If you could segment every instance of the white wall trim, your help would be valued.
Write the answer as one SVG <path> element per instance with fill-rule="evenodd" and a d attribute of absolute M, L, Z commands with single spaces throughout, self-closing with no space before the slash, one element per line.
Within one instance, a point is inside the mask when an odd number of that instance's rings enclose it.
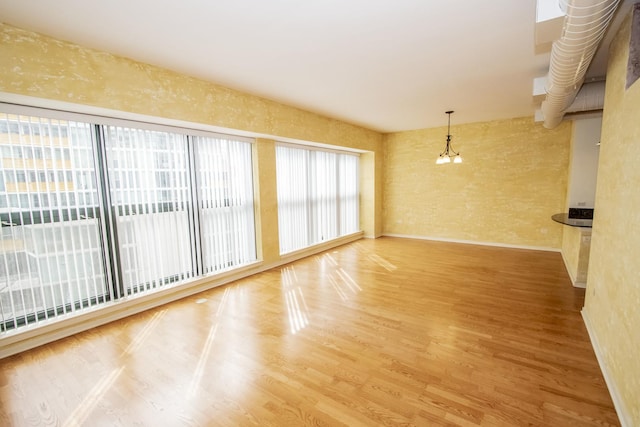
<path fill-rule="evenodd" d="M 542 251 L 561 252 L 561 249 L 557 248 L 544 247 L 540 246 L 518 245 L 508 244 L 504 243 L 488 242 L 454 239 L 415 235 L 409 235 L 390 233 L 383 233 L 382 236 L 416 239 L 425 240 L 446 242 L 487 246 L 511 248 L 516 249 L 537 250 Z"/>
<path fill-rule="evenodd" d="M 608 389 L 612 399 L 615 409 L 622 427 L 632 427 L 631 413 L 627 410 L 626 406 L 619 393 L 617 385 L 609 371 L 605 362 L 604 354 L 605 352 L 601 346 L 593 329 L 587 310 L 583 307 L 581 314 L 589 336 L 593 348 Z"/>
<path fill-rule="evenodd" d="M 266 264 L 260 261 L 234 270 L 217 274 L 213 276 L 202 277 L 193 281 L 141 296 L 128 297 L 119 301 L 98 306 L 81 313 L 76 312 L 68 316 L 58 316 L 49 321 L 42 322 L 7 332 L 0 338 L 0 359 L 100 326 L 189 296 L 251 276 L 363 238 L 363 232 L 357 232 L 286 255 L 277 261 Z"/>
<path fill-rule="evenodd" d="M 325 242 L 320 243 L 298 250 L 283 254 L 281 256 L 277 266 L 289 263 L 333 248 L 338 246 L 344 244 L 363 238 L 363 230 L 358 232 L 354 233 Z"/>

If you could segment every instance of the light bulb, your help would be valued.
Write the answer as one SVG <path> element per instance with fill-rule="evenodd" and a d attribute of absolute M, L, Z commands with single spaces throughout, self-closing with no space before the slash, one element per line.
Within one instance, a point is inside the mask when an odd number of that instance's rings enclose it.
<path fill-rule="evenodd" d="M 451 161 L 450 157 L 447 155 L 446 154 L 443 158 L 442 162 L 445 163 L 450 163 Z"/>
<path fill-rule="evenodd" d="M 462 163 L 462 159 L 460 155 L 457 155 L 454 159 L 454 163 Z"/>

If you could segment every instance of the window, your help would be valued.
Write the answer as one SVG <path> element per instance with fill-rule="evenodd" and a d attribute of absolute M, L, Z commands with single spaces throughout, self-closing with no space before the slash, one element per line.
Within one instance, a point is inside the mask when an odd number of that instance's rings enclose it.
<path fill-rule="evenodd" d="M 103 255 L 99 244 L 100 229 L 96 207 L 85 209 L 72 204 L 63 209 L 51 209 L 48 200 L 55 200 L 64 191 L 63 174 L 87 168 L 93 169 L 93 164 L 70 163 L 65 165 L 49 163 L 23 161 L 16 150 L 12 160 L 4 160 L 1 174 L 7 183 L 0 193 L 0 199 L 7 200 L 0 204 L 1 233 L 0 274 L 0 310 L 1 330 L 35 321 L 38 317 L 46 318 L 88 306 L 105 296 L 107 289 L 105 280 Z M 71 145 L 71 149 L 84 150 L 92 146 L 91 125 L 32 117 L 0 114 L 0 123 L 4 123 L 3 129 L 21 129 L 21 133 L 9 133 L 2 136 L 14 144 L 30 144 L 18 153 L 33 156 L 35 152 L 45 150 L 50 151 L 52 146 L 66 141 L 54 141 L 31 129 L 47 128 L 59 134 L 64 134 L 63 128 L 77 127 L 82 137 Z M 95 174 L 90 192 L 97 193 Z"/>
<path fill-rule="evenodd" d="M 140 128 L 134 123 L 99 118 L 95 123 L 79 121 L 52 119 L 31 114 L 19 115 L 0 112 L 0 137 L 11 156 L 1 159 L 0 186 L 0 331 L 14 329 L 62 314 L 121 299 L 129 295 L 146 293 L 204 275 L 234 268 L 253 262 L 256 258 L 251 145 L 249 139 L 194 131 L 195 136 L 184 130 L 151 125 Z M 24 111 L 60 117 L 58 113 L 20 107 Z M 0 104 L 1 112 L 13 108 Z"/>
<path fill-rule="evenodd" d="M 255 241 L 255 229 L 251 158 L 251 146 L 245 142 L 219 138 L 196 137 L 197 178 L 200 188 L 199 207 L 201 226 L 203 261 L 204 272 L 209 273 L 244 264 L 256 258 Z"/>
<path fill-rule="evenodd" d="M 7 159 L 11 159 L 13 156 L 12 151 L 12 147 L 7 145 L 2 145 L 4 146 L 0 146 L 0 157 Z"/>
<path fill-rule="evenodd" d="M 354 154 L 341 153 L 296 147 L 285 145 L 277 145 L 276 152 L 280 252 L 283 254 L 355 232 L 359 231 L 359 215 L 358 156 Z"/>
<path fill-rule="evenodd" d="M 194 244 L 191 234 L 191 222 L 189 211 L 191 188 L 189 184 L 187 152 L 187 137 L 179 134 L 113 126 L 107 126 L 105 133 L 107 168 L 112 184 L 110 188 L 110 199 L 115 212 L 123 284 L 128 294 L 162 286 L 168 282 L 185 280 L 196 275 L 192 249 Z M 109 160 L 113 158 L 129 157 L 130 161 L 125 167 L 114 166 Z M 154 161 L 158 153 L 166 155 L 167 163 L 160 165 Z"/>

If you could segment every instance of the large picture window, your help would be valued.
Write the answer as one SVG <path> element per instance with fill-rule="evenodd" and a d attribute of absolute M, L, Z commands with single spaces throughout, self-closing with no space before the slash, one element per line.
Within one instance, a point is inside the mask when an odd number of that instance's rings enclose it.
<path fill-rule="evenodd" d="M 359 231 L 359 208 L 358 162 L 359 158 L 356 154 L 332 152 L 287 145 L 277 145 L 276 153 L 278 205 L 280 250 L 281 254 L 287 253 L 342 236 Z"/>
<path fill-rule="evenodd" d="M 196 277 L 240 267 L 256 260 L 251 142 L 245 138 L 151 125 L 146 125 L 100 118 L 80 120 L 46 118 L 65 114 L 25 108 L 1 105 L 0 115 L 0 301 L 0 331 L 14 329 L 52 317 L 191 280 Z"/>

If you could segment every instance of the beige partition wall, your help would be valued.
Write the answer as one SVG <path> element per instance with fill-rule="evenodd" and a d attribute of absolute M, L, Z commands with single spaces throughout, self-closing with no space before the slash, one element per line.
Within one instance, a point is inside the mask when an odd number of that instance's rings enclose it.
<path fill-rule="evenodd" d="M 583 314 L 621 419 L 628 426 L 640 425 L 640 169 L 640 81 L 625 89 L 631 41 L 631 17 L 628 16 L 611 46 L 607 78 L 592 240 L 585 306 Z M 635 46 L 640 45 L 640 34 L 635 34 Z M 635 13 L 640 14 L 637 4 Z"/>

